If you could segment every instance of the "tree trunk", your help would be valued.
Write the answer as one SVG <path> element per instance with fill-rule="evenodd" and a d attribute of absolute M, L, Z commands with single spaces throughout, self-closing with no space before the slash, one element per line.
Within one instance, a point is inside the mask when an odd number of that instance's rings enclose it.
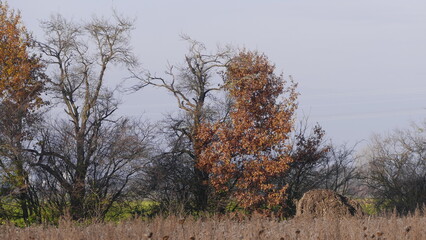
<path fill-rule="evenodd" d="M 18 178 L 18 185 L 16 186 L 19 190 L 18 200 L 22 211 L 22 216 L 26 224 L 29 225 L 29 208 L 28 204 L 29 200 L 28 191 L 28 179 L 26 171 L 25 172 L 23 164 L 22 155 L 18 154 L 15 158 L 16 177 Z M 18 149 L 22 149 L 21 142 L 17 141 L 16 145 Z"/>
<path fill-rule="evenodd" d="M 84 187 L 81 183 L 80 181 L 76 181 L 75 185 L 73 187 L 72 191 L 69 193 L 70 197 L 70 214 L 73 220 L 77 221 L 82 219 L 86 216 L 84 206 L 85 191 Z"/>
<path fill-rule="evenodd" d="M 84 139 L 84 128 L 77 130 L 77 139 L 76 143 L 77 161 L 74 178 L 75 178 L 72 188 L 69 194 L 70 196 L 70 213 L 73 220 L 80 220 L 86 217 L 85 207 L 84 204 L 85 204 L 86 186 L 85 182 L 87 171 L 87 165 L 85 160 Z"/>
<path fill-rule="evenodd" d="M 209 191 L 208 186 L 208 174 L 205 172 L 195 167 L 194 171 L 196 179 L 194 192 L 195 194 L 195 201 L 196 199 L 195 206 L 196 210 L 200 211 L 204 211 L 207 210 L 208 204 Z"/>
<path fill-rule="evenodd" d="M 23 215 L 22 215 L 26 225 L 28 226 L 29 224 L 29 212 L 27 203 L 28 199 L 26 192 L 24 192 L 19 194 L 19 200 L 22 212 Z"/>
<path fill-rule="evenodd" d="M 194 166 L 195 182 L 194 186 L 195 204 L 195 210 L 199 211 L 203 211 L 207 210 L 209 193 L 208 190 L 208 183 L 209 175 L 204 171 L 197 166 L 198 162 L 198 158 L 200 155 L 202 148 L 197 138 L 199 128 L 201 123 L 202 115 L 202 108 L 204 104 L 204 97 L 200 97 L 197 106 L 195 110 L 193 120 L 194 118 L 194 123 L 192 131 L 192 141 L 194 152 Z"/>

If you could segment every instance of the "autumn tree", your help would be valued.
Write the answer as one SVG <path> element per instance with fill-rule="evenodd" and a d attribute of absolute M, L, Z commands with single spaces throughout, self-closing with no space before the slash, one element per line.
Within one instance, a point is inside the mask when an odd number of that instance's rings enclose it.
<path fill-rule="evenodd" d="M 150 73 L 142 74 L 135 74 L 135 77 L 141 81 L 141 86 L 148 85 L 163 88 L 174 96 L 178 106 L 182 111 L 179 116 L 171 116 L 166 120 L 165 135 L 168 139 L 167 144 L 168 149 L 161 154 L 163 160 L 180 161 L 183 167 L 190 166 L 191 179 L 184 182 L 191 182 L 189 193 L 193 196 L 192 207 L 197 210 L 206 210 L 208 205 L 209 186 L 207 185 L 209 174 L 202 169 L 198 167 L 199 157 L 201 144 L 196 136 L 200 127 L 205 121 L 213 119 L 221 119 L 224 114 L 220 114 L 214 107 L 214 105 L 218 99 L 216 93 L 223 88 L 221 78 L 221 74 L 232 55 L 232 49 L 228 47 L 224 48 L 220 48 L 214 53 L 209 53 L 203 44 L 186 36 L 182 36 L 189 44 L 189 52 L 185 56 L 185 61 L 183 65 L 171 65 L 166 72 L 166 77 L 156 76 Z M 156 174 L 152 175 L 155 179 Z M 188 172 L 182 168 L 182 171 Z"/>
<path fill-rule="evenodd" d="M 54 122 L 43 131 L 37 148 L 32 151 L 37 158 L 32 165 L 48 174 L 51 180 L 65 192 L 70 206 L 70 214 L 74 220 L 95 216 L 103 217 L 113 202 L 119 198 L 130 179 L 142 166 L 141 160 L 146 157 L 148 133 L 144 127 L 125 118 L 116 118 L 113 114 L 117 110 L 119 102 L 116 98 L 114 81 L 108 81 L 108 71 L 114 64 L 130 68 L 136 66 L 137 61 L 132 52 L 130 45 L 130 32 L 133 28 L 132 22 L 117 15 L 111 20 L 95 18 L 85 23 L 77 23 L 66 20 L 58 14 L 42 24 L 46 34 L 46 42 L 38 43 L 52 71 L 49 87 L 54 98 L 60 106 L 64 106 L 65 119 Z M 122 81 L 115 81 L 116 85 Z"/>
<path fill-rule="evenodd" d="M 43 102 L 41 96 L 46 78 L 44 74 L 44 67 L 39 58 L 30 52 L 34 42 L 22 24 L 20 14 L 14 11 L 9 9 L 7 4 L 0 2 L 0 162 L 2 189 L 1 196 L 10 196 L 14 199 L 17 199 L 22 212 L 22 218 L 28 223 L 29 217 L 34 216 L 38 217 L 37 210 L 37 202 L 35 194 L 32 190 L 29 178 L 28 155 L 24 150 L 27 146 L 33 137 L 34 130 L 34 126 L 40 119 L 37 111 L 41 106 Z"/>
<path fill-rule="evenodd" d="M 286 82 L 282 76 L 277 76 L 274 72 L 274 67 L 264 55 L 254 52 L 242 51 L 227 64 L 225 87 L 232 101 L 232 106 L 229 121 L 224 121 L 213 123 L 203 123 L 196 135 L 199 143 L 200 155 L 197 167 L 210 174 L 209 183 L 220 193 L 229 193 L 242 207 L 253 210 L 262 207 L 269 207 L 284 203 L 286 186 L 277 186 L 273 181 L 276 177 L 288 170 L 290 164 L 293 160 L 290 155 L 291 147 L 289 141 L 290 134 L 293 128 L 293 116 L 297 106 L 296 100 L 298 94 L 295 89 L 297 85 L 292 82 Z"/>
<path fill-rule="evenodd" d="M 30 49 L 33 44 L 33 41 L 25 28 L 22 24 L 20 14 L 8 9 L 8 4 L 0 3 L 0 53 L 0 95 L 2 102 L 6 101 L 18 105 L 22 105 L 22 108 L 33 109 L 40 105 L 42 101 L 40 95 L 43 83 L 40 79 L 43 75 L 43 66 L 38 58 L 30 53 Z"/>

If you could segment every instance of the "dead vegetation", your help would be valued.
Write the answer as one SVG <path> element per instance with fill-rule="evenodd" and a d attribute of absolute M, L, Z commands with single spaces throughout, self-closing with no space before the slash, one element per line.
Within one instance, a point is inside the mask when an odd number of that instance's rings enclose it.
<path fill-rule="evenodd" d="M 20 228 L 5 225 L 0 227 L 0 239 L 58 239 L 65 240 L 78 239 L 82 240 L 89 239 L 101 239 L 105 240 L 114 239 L 157 239 L 162 240 L 185 239 L 194 239 L 198 240 L 207 239 L 282 239 L 313 239 L 317 240 L 326 239 L 389 239 L 426 239 L 426 218 L 418 213 L 411 216 L 399 217 L 394 215 L 379 217 L 365 217 L 361 218 L 351 217 L 333 217 L 329 216 L 318 218 L 300 217 L 287 221 L 280 221 L 259 216 L 253 216 L 249 218 L 228 217 L 192 218 L 184 218 L 173 216 L 165 217 L 157 217 L 149 221 L 143 221 L 138 219 L 120 223 L 98 223 L 85 226 L 67 221 L 62 221 L 58 227 L 52 226 L 34 226 L 26 228 Z"/>
<path fill-rule="evenodd" d="M 298 201 L 297 205 L 296 214 L 297 217 L 304 216 L 316 217 L 333 216 L 337 217 L 350 216 L 363 216 L 361 205 L 357 202 L 351 199 L 341 195 L 332 190 L 320 189 L 314 189 L 316 190 L 311 190 L 305 193 L 302 198 Z"/>

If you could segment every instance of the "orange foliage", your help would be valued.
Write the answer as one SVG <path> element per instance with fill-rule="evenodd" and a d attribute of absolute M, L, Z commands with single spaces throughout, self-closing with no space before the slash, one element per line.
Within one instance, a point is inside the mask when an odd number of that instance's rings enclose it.
<path fill-rule="evenodd" d="M 42 103 L 40 96 L 40 92 L 43 86 L 43 82 L 39 79 L 42 75 L 41 71 L 43 67 L 38 58 L 30 55 L 28 50 L 31 45 L 31 41 L 24 26 L 22 26 L 20 14 L 10 10 L 6 4 L 0 2 L 0 99 L 9 103 L 23 107 L 26 109 L 32 109 L 38 106 Z"/>
<path fill-rule="evenodd" d="M 292 81 L 288 87 L 282 77 L 274 74 L 274 67 L 269 61 L 266 56 L 251 52 L 241 52 L 228 65 L 226 74 L 226 89 L 233 103 L 229 121 L 203 124 L 197 134 L 203 146 L 199 159 L 198 167 L 210 173 L 210 183 L 217 191 L 231 193 L 242 207 L 250 209 L 265 206 L 275 206 L 284 202 L 286 187 L 279 187 L 272 181 L 287 170 L 292 159 L 289 154 L 291 147 L 288 140 L 293 127 L 293 116 L 297 106 L 297 98 L 296 85 Z"/>

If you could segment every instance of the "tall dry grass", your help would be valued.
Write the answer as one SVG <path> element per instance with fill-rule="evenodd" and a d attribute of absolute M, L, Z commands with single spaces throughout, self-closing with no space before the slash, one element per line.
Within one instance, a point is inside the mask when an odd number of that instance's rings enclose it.
<path fill-rule="evenodd" d="M 214 239 L 275 239 L 279 240 L 284 239 L 315 239 L 393 239 L 397 240 L 406 239 L 426 239 L 426 217 L 418 215 L 402 217 L 391 216 L 354 218 L 320 218 L 316 219 L 308 218 L 299 218 L 286 221 L 273 220 L 259 216 L 254 216 L 250 218 L 240 219 L 233 217 L 216 217 L 195 219 L 172 216 L 166 218 L 157 217 L 149 221 L 133 220 L 120 223 L 97 223 L 84 226 L 80 224 L 76 224 L 66 220 L 62 221 L 58 227 L 52 226 L 34 226 L 26 228 L 19 228 L 12 226 L 0 226 L 0 239 L 52 239 L 69 240 L 101 239 L 105 240 L 114 239 L 158 239 L 162 240 L 183 239 L 191 240 Z"/>

